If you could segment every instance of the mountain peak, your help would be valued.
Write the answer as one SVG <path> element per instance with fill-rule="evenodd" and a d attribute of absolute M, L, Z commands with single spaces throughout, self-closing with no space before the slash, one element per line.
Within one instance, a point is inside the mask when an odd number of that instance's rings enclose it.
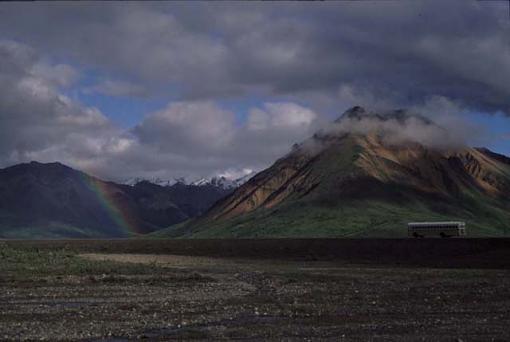
<path fill-rule="evenodd" d="M 70 174 L 74 171 L 79 172 L 66 165 L 59 162 L 42 163 L 37 161 L 31 161 L 24 163 L 18 164 L 1 169 L 0 171 L 4 173 L 17 174 L 29 174 L 34 173 L 39 174 L 54 175 L 55 177 L 59 175 Z"/>
<path fill-rule="evenodd" d="M 59 162 L 52 162 L 44 163 L 36 161 L 31 161 L 25 165 L 29 165 L 39 167 L 44 166 L 63 167 L 68 168 L 70 167 L 66 165 Z"/>
<path fill-rule="evenodd" d="M 354 119 L 361 119 L 362 117 L 371 116 L 372 114 L 367 111 L 364 107 L 359 106 L 355 106 L 345 111 L 339 118 L 335 120 L 335 122 L 339 122 L 345 119 L 345 118 Z"/>

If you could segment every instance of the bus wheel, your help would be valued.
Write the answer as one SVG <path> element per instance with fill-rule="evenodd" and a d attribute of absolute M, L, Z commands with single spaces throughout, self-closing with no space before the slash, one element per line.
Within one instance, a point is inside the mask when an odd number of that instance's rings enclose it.
<path fill-rule="evenodd" d="M 447 238 L 450 237 L 443 232 L 440 233 L 441 238 Z"/>

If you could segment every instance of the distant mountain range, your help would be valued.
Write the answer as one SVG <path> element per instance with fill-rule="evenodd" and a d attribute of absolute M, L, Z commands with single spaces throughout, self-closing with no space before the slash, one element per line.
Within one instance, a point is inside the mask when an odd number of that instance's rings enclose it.
<path fill-rule="evenodd" d="M 32 162 L 0 169 L 0 238 L 41 238 L 64 237 L 126 237 L 155 231 L 197 216 L 203 213 L 216 201 L 232 192 L 234 188 L 220 181 L 213 180 L 196 185 L 177 182 L 163 186 L 144 180 L 138 180 L 133 185 L 119 184 L 102 180 L 59 163 L 44 163 Z"/>
<path fill-rule="evenodd" d="M 139 177 L 131 178 L 121 183 L 133 186 L 141 182 L 147 182 L 161 186 L 165 187 L 172 186 L 177 184 L 199 186 L 212 186 L 221 188 L 227 190 L 231 190 L 236 188 L 243 184 L 250 178 L 257 173 L 253 171 L 243 176 L 234 179 L 228 178 L 224 176 L 215 176 L 208 178 L 202 178 L 191 181 L 186 180 L 186 178 L 174 178 L 170 180 L 167 180 L 159 178 L 145 178 Z"/>
<path fill-rule="evenodd" d="M 294 145 L 292 151 L 252 178 L 229 195 L 217 202 L 204 215 L 189 222 L 161 231 L 156 235 L 175 237 L 359 237 L 369 236 L 396 237 L 406 235 L 406 223 L 410 221 L 459 220 L 468 222 L 468 235 L 502 236 L 510 234 L 510 158 L 482 148 L 468 148 L 453 140 L 448 131 L 423 117 L 400 110 L 386 113 L 374 113 L 355 106 L 333 123 L 302 143 Z"/>

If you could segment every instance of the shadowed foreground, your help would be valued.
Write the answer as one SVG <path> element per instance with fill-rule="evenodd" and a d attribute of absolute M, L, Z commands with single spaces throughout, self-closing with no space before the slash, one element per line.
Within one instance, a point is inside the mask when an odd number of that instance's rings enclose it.
<path fill-rule="evenodd" d="M 309 261 L 292 258 L 257 259 L 253 258 L 171 255 L 125 254 L 112 249 L 101 252 L 85 251 L 86 241 L 80 249 L 62 248 L 42 242 L 40 248 L 34 243 L 3 243 L 0 250 L 0 339 L 11 340 L 33 339 L 102 341 L 191 339 L 299 339 L 308 338 L 353 341 L 363 340 L 384 341 L 471 341 L 510 340 L 510 269 L 494 269 L 460 268 L 434 268 L 415 265 L 400 266 L 394 263 L 347 262 L 339 259 Z M 495 252 L 483 251 L 486 264 L 490 254 Z M 100 244 L 90 240 L 89 245 Z"/>

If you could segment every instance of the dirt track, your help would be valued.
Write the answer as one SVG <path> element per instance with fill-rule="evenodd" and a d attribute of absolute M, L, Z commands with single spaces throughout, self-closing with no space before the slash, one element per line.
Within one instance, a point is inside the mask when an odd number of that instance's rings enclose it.
<path fill-rule="evenodd" d="M 208 340 L 229 339 L 268 340 L 396 341 L 510 341 L 510 269 L 437 268 L 370 263 L 353 263 L 342 260 L 293 260 L 286 258 L 261 259 L 174 255 L 127 254 L 110 251 L 110 253 L 83 253 L 78 256 L 69 256 L 70 260 L 84 260 L 84 264 L 78 272 L 69 266 L 58 268 L 58 275 L 42 271 L 26 274 L 13 272 L 21 265 L 14 262 L 0 278 L 0 339 L 11 340 L 31 339 L 100 341 L 157 340 Z M 44 253 L 37 249 L 36 255 L 46 258 L 48 253 L 52 256 L 43 263 L 57 263 L 55 247 L 46 245 Z M 111 272 L 105 271 L 102 263 L 113 261 Z M 500 253 L 483 250 L 484 261 L 491 260 L 486 256 Z"/>

